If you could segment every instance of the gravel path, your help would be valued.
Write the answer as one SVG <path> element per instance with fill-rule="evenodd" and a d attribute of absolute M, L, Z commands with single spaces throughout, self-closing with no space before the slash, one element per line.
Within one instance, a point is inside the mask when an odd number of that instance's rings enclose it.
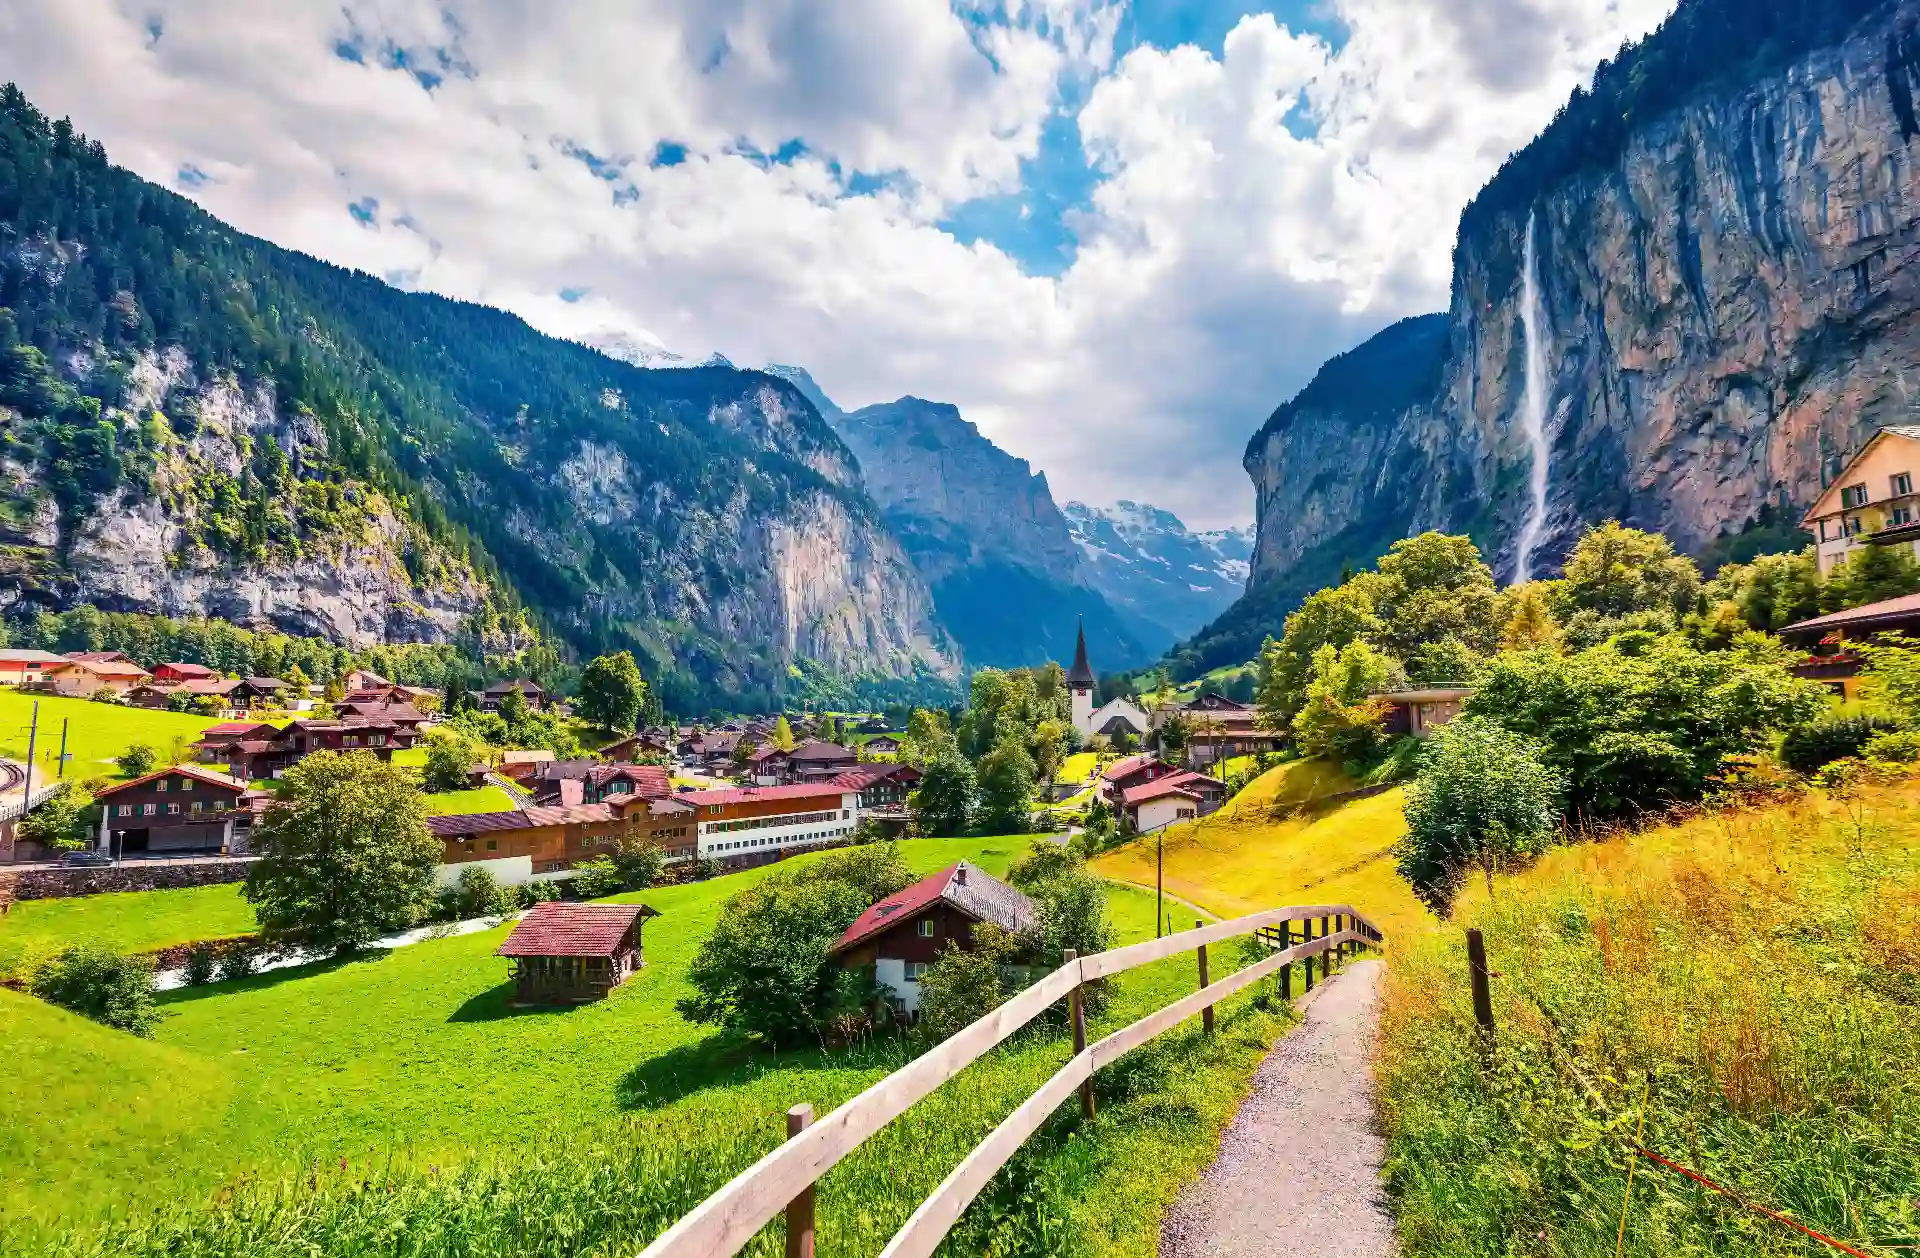
<path fill-rule="evenodd" d="M 1305 1005 L 1305 1022 L 1278 1042 L 1255 1076 L 1253 1090 L 1223 1135 L 1218 1161 L 1182 1192 L 1162 1226 L 1160 1258 L 1236 1258 L 1285 1254 L 1289 1258 L 1388 1258 L 1397 1252 L 1394 1230 L 1378 1180 L 1385 1147 L 1372 1126 L 1371 1066 L 1381 962 L 1357 962 L 1315 991 Z"/>

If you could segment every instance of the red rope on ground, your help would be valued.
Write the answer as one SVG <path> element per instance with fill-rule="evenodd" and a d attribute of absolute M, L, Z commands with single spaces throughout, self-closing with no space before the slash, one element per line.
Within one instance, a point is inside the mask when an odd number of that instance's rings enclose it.
<path fill-rule="evenodd" d="M 1673 1162 L 1642 1147 L 1635 1152 L 1654 1162 L 1678 1172 L 1756 1212 L 1783 1223 L 1833 1248 L 1858 1258 L 1875 1258 L 1870 1254 L 1827 1236 L 1785 1215 L 1748 1200 L 1737 1193 L 1686 1167 Z"/>

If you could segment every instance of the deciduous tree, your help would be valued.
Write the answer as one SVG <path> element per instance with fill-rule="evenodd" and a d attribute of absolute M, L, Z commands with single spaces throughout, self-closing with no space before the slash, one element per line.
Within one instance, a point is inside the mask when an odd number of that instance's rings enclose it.
<path fill-rule="evenodd" d="M 633 732 L 646 698 L 646 685 L 631 651 L 624 651 L 600 656 L 590 662 L 582 672 L 575 708 L 578 715 L 591 724 L 619 733 Z"/>

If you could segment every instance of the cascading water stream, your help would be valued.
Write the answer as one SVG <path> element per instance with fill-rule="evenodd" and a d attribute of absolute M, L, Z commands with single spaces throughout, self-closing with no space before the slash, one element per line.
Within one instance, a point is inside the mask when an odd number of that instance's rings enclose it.
<path fill-rule="evenodd" d="M 1545 314 L 1538 281 L 1535 214 L 1530 213 L 1525 240 L 1522 319 L 1525 343 L 1524 392 L 1521 409 L 1521 424 L 1532 454 L 1529 476 L 1530 508 L 1517 540 L 1516 584 L 1532 580 L 1532 559 L 1545 531 L 1550 452 L 1545 430 L 1549 383 L 1547 370 L 1544 328 Z"/>

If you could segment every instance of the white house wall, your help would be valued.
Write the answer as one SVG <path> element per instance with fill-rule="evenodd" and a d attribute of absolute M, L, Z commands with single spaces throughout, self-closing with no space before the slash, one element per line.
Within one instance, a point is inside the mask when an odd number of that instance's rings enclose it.
<path fill-rule="evenodd" d="M 881 989 L 891 994 L 902 1009 L 909 1014 L 917 1014 L 920 1002 L 920 983 L 907 980 L 904 960 L 882 958 L 876 962 L 876 982 Z"/>

